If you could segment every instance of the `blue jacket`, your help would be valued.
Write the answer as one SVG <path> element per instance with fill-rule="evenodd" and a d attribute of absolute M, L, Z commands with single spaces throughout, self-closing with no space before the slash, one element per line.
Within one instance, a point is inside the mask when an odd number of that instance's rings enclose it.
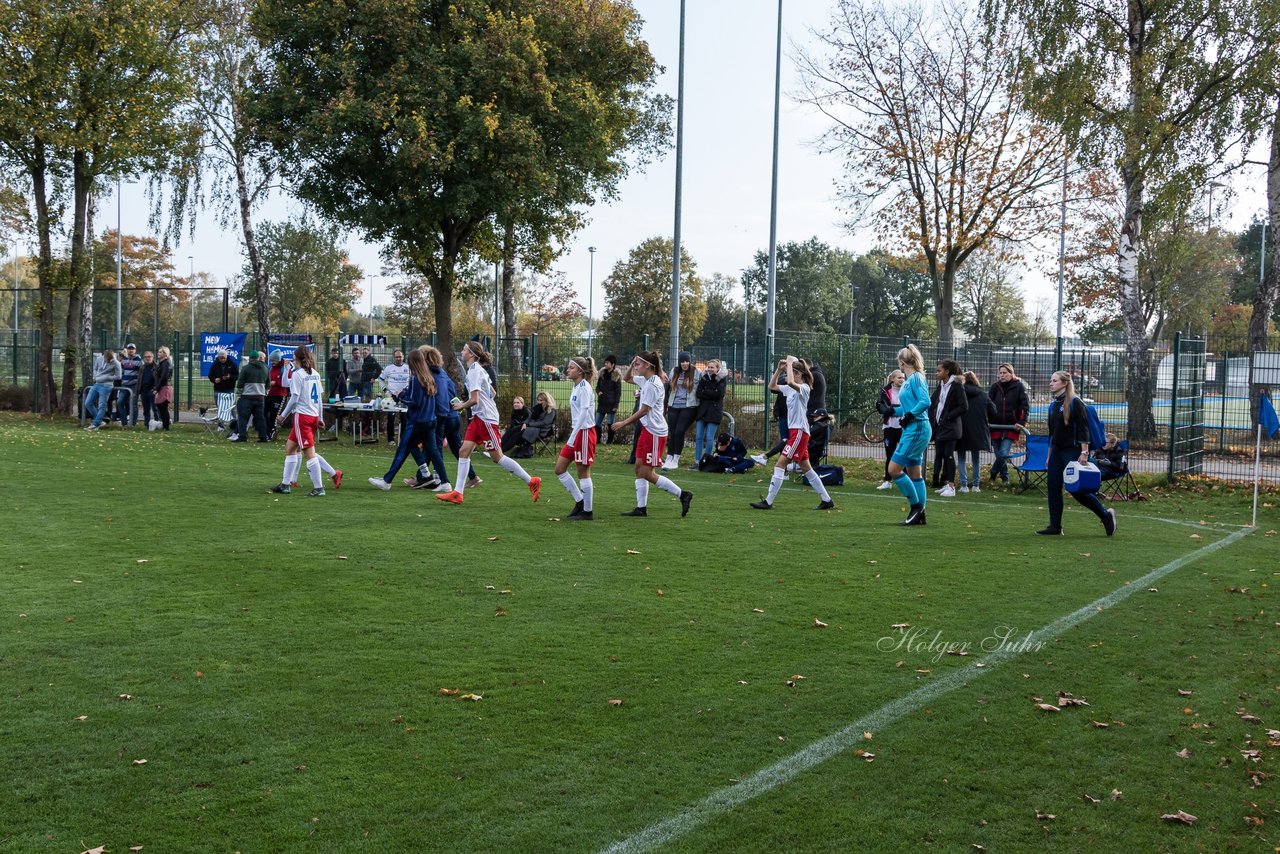
<path fill-rule="evenodd" d="M 435 414 L 436 418 L 452 417 L 457 418 L 459 414 L 452 409 L 451 400 L 456 394 L 456 388 L 452 380 L 444 370 L 435 366 L 430 367 L 431 372 L 437 388 L 435 399 Z"/>
<path fill-rule="evenodd" d="M 399 396 L 400 401 L 407 409 L 407 421 L 412 424 L 434 423 L 437 419 L 435 401 L 433 397 L 428 395 L 425 389 L 415 376 L 411 374 L 408 387 Z"/>

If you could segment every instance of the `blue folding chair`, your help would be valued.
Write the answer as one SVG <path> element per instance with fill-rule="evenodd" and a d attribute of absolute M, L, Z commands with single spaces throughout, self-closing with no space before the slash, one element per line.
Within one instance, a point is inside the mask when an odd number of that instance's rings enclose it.
<path fill-rule="evenodd" d="M 1018 460 L 1014 465 L 1020 479 L 1018 490 L 1021 494 L 1033 488 L 1046 493 L 1047 463 L 1050 447 L 1050 438 L 1046 435 L 1034 435 L 1028 434 L 1025 438 L 1025 449 L 1022 453 L 1011 455 L 1010 461 Z"/>

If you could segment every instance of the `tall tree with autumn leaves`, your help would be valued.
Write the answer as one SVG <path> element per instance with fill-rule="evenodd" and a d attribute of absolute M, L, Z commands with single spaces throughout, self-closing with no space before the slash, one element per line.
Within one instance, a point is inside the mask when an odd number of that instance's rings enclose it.
<path fill-rule="evenodd" d="M 389 245 L 391 251 L 429 281 L 441 347 L 452 348 L 452 305 L 460 268 L 478 249 L 500 245 L 499 221 L 576 226 L 578 212 L 610 194 L 628 168 L 627 153 L 650 137 L 654 102 L 649 93 L 658 69 L 639 33 L 639 20 L 625 0 L 482 0 L 478 2 L 349 0 L 262 0 L 252 20 L 269 59 L 269 72 L 255 110 L 299 178 L 299 194 L 332 219 Z"/>
<path fill-rule="evenodd" d="M 989 40 L 975 11 L 949 2 L 932 8 L 891 6 L 878 0 L 838 0 L 830 29 L 815 33 L 822 51 L 799 53 L 805 84 L 805 99 L 833 121 L 822 143 L 847 161 L 841 190 L 855 225 L 867 217 L 874 222 L 882 245 L 890 250 L 922 255 L 932 286 L 939 344 L 949 348 L 954 337 L 956 273 L 974 251 L 995 241 L 1016 242 L 1045 229 L 1052 220 L 1065 157 L 1062 131 L 1036 118 L 1024 100 L 1016 34 Z"/>
<path fill-rule="evenodd" d="M 1156 435 L 1153 407 L 1154 379 L 1150 357 L 1150 314 L 1144 307 L 1140 260 L 1145 214 L 1150 206 L 1163 211 L 1184 210 L 1222 163 L 1226 151 L 1238 135 L 1242 94 L 1256 90 L 1260 71 L 1273 63 L 1280 35 L 1280 5 L 1272 0 L 1179 0 L 1175 3 L 1122 0 L 1082 3 L 1071 0 L 986 0 L 986 10 L 992 30 L 1017 29 L 1026 35 L 1020 43 L 1029 97 L 1040 115 L 1063 130 L 1073 155 L 1089 166 L 1113 170 L 1123 199 L 1115 258 L 1120 308 L 1126 335 L 1128 383 L 1128 437 L 1142 439 Z"/>
<path fill-rule="evenodd" d="M 38 289 L 36 313 L 42 341 L 38 367 L 43 411 L 73 411 L 77 366 L 88 354 L 85 313 L 92 283 L 90 226 L 93 196 L 104 177 L 128 177 L 164 169 L 175 155 L 194 144 L 193 124 L 181 108 L 191 97 L 194 77 L 187 43 L 203 12 L 200 4 L 180 0 L 11 0 L 0 5 L 0 159 L 21 173 L 35 212 Z M 55 372 L 52 344 L 54 338 L 55 236 L 69 234 L 69 296 L 60 384 Z"/>

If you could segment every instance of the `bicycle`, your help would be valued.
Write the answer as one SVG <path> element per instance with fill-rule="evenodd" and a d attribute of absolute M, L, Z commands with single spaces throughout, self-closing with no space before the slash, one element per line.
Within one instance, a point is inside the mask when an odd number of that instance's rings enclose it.
<path fill-rule="evenodd" d="M 866 442 L 871 445 L 882 445 L 884 440 L 883 431 L 883 420 L 881 414 L 873 408 L 864 415 L 861 425 L 861 435 Z"/>

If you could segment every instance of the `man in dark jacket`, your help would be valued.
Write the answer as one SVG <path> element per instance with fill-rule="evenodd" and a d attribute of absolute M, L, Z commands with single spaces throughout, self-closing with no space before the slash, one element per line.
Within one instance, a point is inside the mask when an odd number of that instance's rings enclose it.
<path fill-rule="evenodd" d="M 1016 425 L 1026 425 L 1030 408 L 1029 394 L 1025 385 L 1015 374 L 1013 366 L 1003 362 L 998 368 L 998 379 L 991 385 L 988 395 L 992 405 L 990 414 L 991 436 L 995 458 L 990 471 L 989 481 L 994 484 L 998 477 L 1007 484 L 1009 480 L 1007 461 L 1014 445 L 1022 436 Z"/>
<path fill-rule="evenodd" d="M 372 354 L 369 348 L 365 346 L 363 353 L 361 391 L 361 396 L 366 399 L 371 399 L 373 395 L 373 380 L 381 375 L 382 367 L 376 358 Z"/>
<path fill-rule="evenodd" d="M 621 396 L 621 377 L 616 367 L 617 357 L 611 354 L 604 358 L 602 367 L 597 380 L 597 440 L 606 445 L 612 440 L 612 426 L 615 420 Z"/>
<path fill-rule="evenodd" d="M 258 434 L 258 441 L 264 443 L 270 441 L 265 416 L 265 402 L 267 389 L 270 384 L 269 372 L 264 362 L 265 354 L 261 352 L 251 352 L 244 370 L 240 371 L 237 383 L 240 396 L 237 406 L 237 434 L 231 441 L 240 442 L 247 442 L 248 420 L 252 417 L 254 427 Z"/>
<path fill-rule="evenodd" d="M 707 472 L 722 473 L 726 472 L 735 473 L 742 473 L 755 465 L 752 460 L 747 458 L 747 448 L 741 439 L 726 433 L 720 433 L 713 449 L 700 462 L 700 469 Z"/>

